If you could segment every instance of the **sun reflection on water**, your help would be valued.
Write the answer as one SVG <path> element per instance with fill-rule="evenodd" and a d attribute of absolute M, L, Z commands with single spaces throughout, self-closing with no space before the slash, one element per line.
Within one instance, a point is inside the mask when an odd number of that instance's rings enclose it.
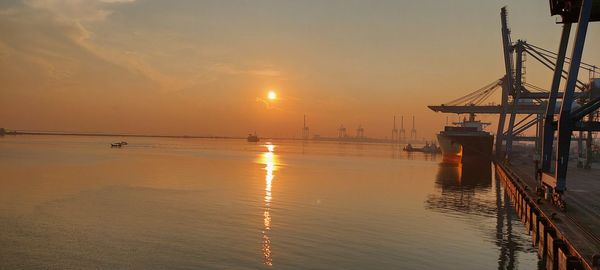
<path fill-rule="evenodd" d="M 267 151 L 262 154 L 262 160 L 265 165 L 266 174 L 265 179 L 265 193 L 264 200 L 265 206 L 263 216 L 263 223 L 264 227 L 262 233 L 262 244 L 263 262 L 265 265 L 272 266 L 273 264 L 271 250 L 271 243 L 269 233 L 271 229 L 271 218 L 270 211 L 272 196 L 272 184 L 274 177 L 273 173 L 276 169 L 276 163 L 277 165 L 276 157 L 274 153 L 275 145 L 268 144 L 266 145 Z"/>

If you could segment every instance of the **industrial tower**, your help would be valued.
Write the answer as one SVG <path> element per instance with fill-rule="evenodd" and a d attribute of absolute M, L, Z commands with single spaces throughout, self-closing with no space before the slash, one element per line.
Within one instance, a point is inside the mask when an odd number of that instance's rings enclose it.
<path fill-rule="evenodd" d="M 357 133 L 356 137 L 360 139 L 364 138 L 364 128 L 359 124 L 358 128 L 357 129 Z"/>
<path fill-rule="evenodd" d="M 348 137 L 347 136 L 346 129 L 343 124 L 342 124 L 338 130 L 338 136 L 340 139 Z"/>
<path fill-rule="evenodd" d="M 404 123 L 403 120 L 403 116 L 401 116 L 401 126 L 399 132 L 399 140 L 400 142 L 404 142 L 406 139 L 406 134 L 403 123 Z"/>
<path fill-rule="evenodd" d="M 306 140 L 309 139 L 309 128 L 306 124 L 306 115 L 304 115 L 304 120 L 302 134 L 302 139 Z"/>
<path fill-rule="evenodd" d="M 391 140 L 395 142 L 397 142 L 399 139 L 398 134 L 398 130 L 396 126 L 396 117 L 394 114 L 393 122 L 393 126 Z"/>
<path fill-rule="evenodd" d="M 411 138 L 412 140 L 416 140 L 417 138 L 417 132 L 415 126 L 415 116 L 413 116 L 413 119 L 411 133 Z"/>

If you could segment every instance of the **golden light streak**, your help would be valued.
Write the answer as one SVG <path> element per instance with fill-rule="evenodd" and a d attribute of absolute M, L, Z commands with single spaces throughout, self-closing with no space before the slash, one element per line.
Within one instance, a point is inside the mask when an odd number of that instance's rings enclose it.
<path fill-rule="evenodd" d="M 272 154 L 273 151 L 274 153 L 275 145 L 270 144 L 266 144 L 268 145 L 264 145 L 266 146 L 268 151 Z M 274 161 L 273 162 L 274 164 Z"/>
<path fill-rule="evenodd" d="M 277 162 L 276 161 L 276 157 L 274 153 L 275 146 L 271 144 L 264 145 L 268 150 L 262 154 L 262 160 L 265 165 L 266 174 L 265 177 L 265 194 L 264 198 L 265 208 L 263 215 L 263 224 L 264 226 L 262 234 L 263 234 L 262 248 L 263 258 L 263 263 L 268 266 L 272 266 L 273 264 L 271 248 L 271 241 L 268 233 L 271 229 L 271 223 L 270 206 L 272 199 L 272 184 L 274 177 L 274 173 L 273 173 L 276 169 Z"/>

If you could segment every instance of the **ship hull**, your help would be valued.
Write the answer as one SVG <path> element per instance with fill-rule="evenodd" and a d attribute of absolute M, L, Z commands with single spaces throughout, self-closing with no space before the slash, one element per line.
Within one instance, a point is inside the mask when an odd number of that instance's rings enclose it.
<path fill-rule="evenodd" d="M 444 157 L 444 161 L 457 161 L 462 162 L 479 160 L 482 158 L 490 158 L 492 154 L 493 144 L 493 136 L 489 134 L 485 133 L 467 134 L 469 133 L 454 134 L 441 133 L 437 135 L 438 141 Z"/>

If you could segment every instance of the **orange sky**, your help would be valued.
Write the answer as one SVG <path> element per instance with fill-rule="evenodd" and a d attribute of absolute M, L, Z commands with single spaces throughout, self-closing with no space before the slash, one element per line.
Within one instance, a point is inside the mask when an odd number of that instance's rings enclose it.
<path fill-rule="evenodd" d="M 237 0 L 191 1 L 81 0 L 9 0 L 0 4 L 0 126 L 12 129 L 188 135 L 211 135 L 242 136 L 255 130 L 262 136 L 300 136 L 303 114 L 307 114 L 311 133 L 333 136 L 341 123 L 353 131 L 361 123 L 368 137 L 389 137 L 393 115 L 405 115 L 405 128 L 409 129 L 409 118 L 416 114 L 419 137 L 431 138 L 445 123 L 446 115 L 431 113 L 425 105 L 447 102 L 503 76 L 499 14 L 500 7 L 507 5 L 514 40 L 521 39 L 555 51 L 561 28 L 549 14 L 547 1 L 373 1 L 343 0 L 321 1 Z M 596 23 L 589 27 L 584 61 L 591 63 L 600 63 L 600 40 L 600 26 Z M 551 74 L 529 59 L 527 81 L 548 88 Z M 268 107 L 264 102 L 268 89 L 276 89 L 279 99 Z M 495 121 L 491 116 L 483 120 Z"/>

